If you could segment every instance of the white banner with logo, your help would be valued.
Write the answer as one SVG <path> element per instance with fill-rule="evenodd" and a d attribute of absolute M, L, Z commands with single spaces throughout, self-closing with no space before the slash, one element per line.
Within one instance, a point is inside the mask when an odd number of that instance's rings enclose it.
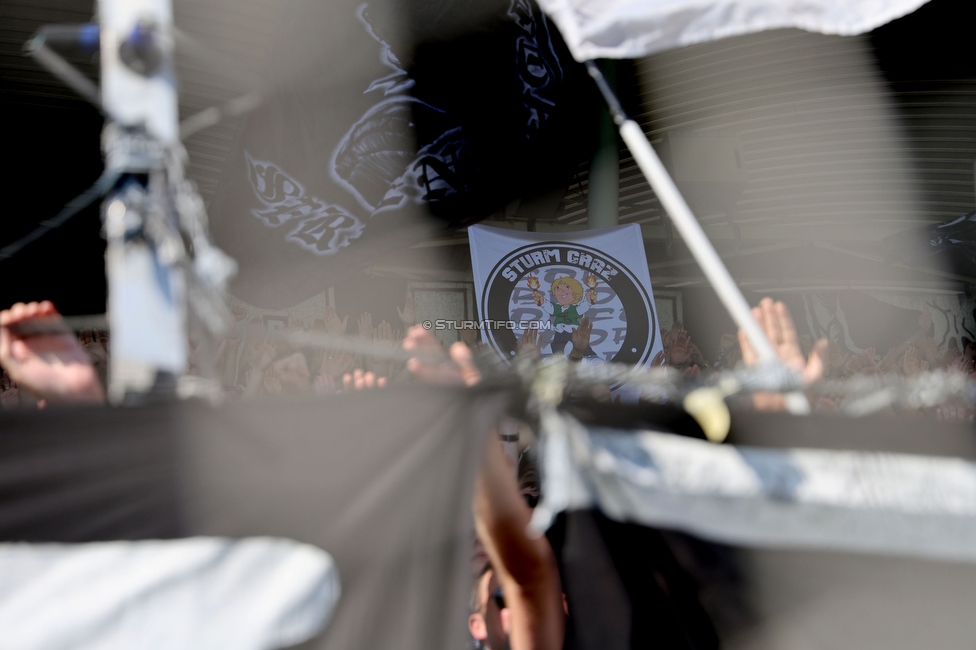
<path fill-rule="evenodd" d="M 526 328 L 539 328 L 539 343 L 543 356 L 572 352 L 572 334 L 584 316 L 593 324 L 589 345 L 584 354 L 584 363 L 618 362 L 638 367 L 646 366 L 662 348 L 659 324 L 649 276 L 640 226 L 632 225 L 571 233 L 527 233 L 477 225 L 468 229 L 480 327 L 483 341 L 505 359 L 513 359 Z"/>

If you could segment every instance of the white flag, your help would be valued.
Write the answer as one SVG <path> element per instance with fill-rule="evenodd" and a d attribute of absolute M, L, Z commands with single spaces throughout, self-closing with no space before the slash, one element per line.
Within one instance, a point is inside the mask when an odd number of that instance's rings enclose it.
<path fill-rule="evenodd" d="M 863 33 L 916 10 L 928 0 L 538 0 L 540 5 L 555 21 L 575 58 L 580 61 L 602 58 L 637 58 L 665 50 L 732 36 L 772 29 L 793 27 L 826 34 L 853 35 Z"/>

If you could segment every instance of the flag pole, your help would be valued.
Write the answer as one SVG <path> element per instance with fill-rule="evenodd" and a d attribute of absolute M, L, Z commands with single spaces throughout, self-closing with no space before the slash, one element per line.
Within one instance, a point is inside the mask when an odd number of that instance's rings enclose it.
<path fill-rule="evenodd" d="M 638 165 L 711 285 L 736 324 L 745 334 L 762 363 L 779 364 L 778 357 L 761 327 L 752 316 L 750 307 L 679 191 L 639 125 L 627 117 L 614 93 L 607 83 L 595 62 L 586 61 L 587 69 L 597 84 L 623 139 Z"/>

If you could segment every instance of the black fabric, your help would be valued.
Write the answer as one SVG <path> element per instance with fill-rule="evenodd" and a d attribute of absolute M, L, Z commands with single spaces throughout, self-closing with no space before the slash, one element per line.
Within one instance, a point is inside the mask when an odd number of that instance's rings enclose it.
<path fill-rule="evenodd" d="M 181 505 L 177 479 L 178 463 L 176 411 L 168 409 L 106 411 L 102 409 L 52 410 L 39 411 L 0 411 L 0 541 L 25 541 L 82 542 L 118 539 L 172 538 L 181 534 Z"/>
<path fill-rule="evenodd" d="M 554 27 L 531 0 L 446 2 L 438 0 L 341 0 L 325 3 L 309 0 L 292 0 L 282 6 L 267 71 L 265 104 L 240 127 L 209 211 L 214 240 L 242 265 L 232 291 L 247 301 L 268 308 L 285 308 L 321 291 L 341 277 L 450 226 L 472 224 L 513 201 L 564 187 L 594 145 L 596 94 L 582 66 L 572 59 Z"/>
<path fill-rule="evenodd" d="M 547 535 L 557 555 L 569 610 L 565 648 L 569 650 L 616 650 L 652 648 L 694 650 L 719 647 L 718 635 L 698 599 L 696 585 L 676 560 L 668 545 L 658 532 L 638 525 L 615 522 L 594 511 L 575 511 L 561 514 Z"/>
<path fill-rule="evenodd" d="M 472 528 L 471 507 L 473 484 L 484 436 L 506 399 L 502 393 L 425 387 L 405 387 L 340 396 L 324 401 L 242 405 L 218 410 L 183 403 L 124 410 L 65 410 L 0 418 L 0 541 L 77 541 L 204 535 L 243 537 L 267 535 L 296 539 L 325 549 L 337 560 L 343 595 L 323 638 L 307 646 L 326 648 L 462 648 L 465 642 Z"/>

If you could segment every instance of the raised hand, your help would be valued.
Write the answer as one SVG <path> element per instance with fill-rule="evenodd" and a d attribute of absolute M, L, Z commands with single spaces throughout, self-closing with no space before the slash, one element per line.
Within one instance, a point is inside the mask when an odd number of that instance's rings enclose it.
<path fill-rule="evenodd" d="M 946 348 L 937 346 L 934 339 L 928 336 L 922 336 L 919 341 L 918 349 L 924 356 L 925 360 L 933 367 L 938 366 L 946 352 Z"/>
<path fill-rule="evenodd" d="M 891 348 L 882 360 L 882 367 L 885 374 L 893 374 L 901 371 L 905 356 L 899 352 L 899 348 Z"/>
<path fill-rule="evenodd" d="M 333 395 L 336 391 L 335 382 L 331 376 L 327 374 L 319 374 L 315 379 L 313 386 L 314 393 L 319 396 Z"/>
<path fill-rule="evenodd" d="M 402 311 L 398 305 L 397 307 L 398 315 L 406 327 L 412 326 L 415 322 L 416 314 L 415 301 L 412 294 L 408 294 L 405 300 L 405 305 Z"/>
<path fill-rule="evenodd" d="M 829 368 L 831 377 L 837 378 L 842 377 L 846 374 L 846 367 L 851 358 L 850 352 L 843 348 L 838 344 L 834 343 L 830 343 L 829 348 Z"/>
<path fill-rule="evenodd" d="M 955 338 L 950 338 L 947 345 L 947 351 L 943 359 L 942 365 L 947 368 L 952 368 L 958 361 L 962 357 L 962 353 Z"/>
<path fill-rule="evenodd" d="M 573 350 L 570 356 L 575 356 L 581 358 L 589 348 L 590 340 L 593 326 L 588 317 L 583 316 L 578 327 L 572 331 L 572 338 Z"/>
<path fill-rule="evenodd" d="M 381 321 L 376 330 L 376 341 L 385 341 L 393 344 L 397 341 L 392 326 L 387 321 Z M 373 369 L 377 376 L 389 377 L 393 376 L 393 372 L 394 364 L 387 359 L 380 357 L 373 360 Z"/>
<path fill-rule="evenodd" d="M 282 393 L 282 381 L 275 375 L 270 368 L 264 375 L 263 380 L 263 386 L 265 393 L 271 396 L 280 396 Z"/>
<path fill-rule="evenodd" d="M 304 353 L 296 352 L 274 362 L 272 366 L 273 376 L 279 380 L 282 394 L 300 395 L 307 393 L 311 385 L 311 378 Z"/>
<path fill-rule="evenodd" d="M 671 335 L 670 358 L 670 365 L 677 367 L 683 366 L 690 359 L 690 352 L 689 347 L 691 340 L 686 331 L 682 330 L 672 330 Z"/>
<path fill-rule="evenodd" d="M 762 300 L 759 306 L 752 310 L 753 317 L 761 324 L 767 337 L 780 359 L 787 368 L 801 373 L 804 383 L 814 383 L 823 377 L 828 347 L 827 340 L 821 339 L 815 343 L 808 360 L 804 355 L 800 347 L 795 326 L 788 309 L 784 303 L 775 301 L 767 297 Z M 743 362 L 749 366 L 758 364 L 759 358 L 741 329 L 738 335 Z"/>
<path fill-rule="evenodd" d="M 871 347 L 858 353 L 851 358 L 846 367 L 847 374 L 863 374 L 870 375 L 880 373 L 882 363 L 875 361 L 876 352 L 875 348 Z"/>
<path fill-rule="evenodd" d="M 403 343 L 403 349 L 416 355 L 407 362 L 407 368 L 416 378 L 429 383 L 445 385 L 455 384 L 474 385 L 480 381 L 481 376 L 474 363 L 470 348 L 459 342 L 452 344 L 448 355 L 444 350 L 439 341 L 427 330 L 421 326 L 414 326 L 409 329 Z"/>
<path fill-rule="evenodd" d="M 268 368 L 277 355 L 277 346 L 269 342 L 262 342 L 256 350 L 255 359 L 255 365 L 262 371 Z"/>
<path fill-rule="evenodd" d="M 678 333 L 685 331 L 683 325 L 683 321 L 675 321 L 670 329 L 667 334 L 667 338 L 672 344 L 676 338 Z"/>
<path fill-rule="evenodd" d="M 924 335 L 928 333 L 932 329 L 933 323 L 931 313 L 927 307 L 922 307 L 918 321 L 919 331 Z"/>
<path fill-rule="evenodd" d="M 377 326 L 376 335 L 376 340 L 382 340 L 391 342 L 395 341 L 393 329 L 389 322 L 384 320 Z"/>
<path fill-rule="evenodd" d="M 693 343 L 689 343 L 688 349 L 689 351 L 689 361 L 700 369 L 705 368 L 708 366 L 703 354 L 697 346 Z"/>
<path fill-rule="evenodd" d="M 462 321 L 458 321 L 458 328 L 459 336 L 462 342 L 469 347 L 473 348 L 478 345 L 479 331 L 469 327 L 463 327 Z"/>
<path fill-rule="evenodd" d="M 799 372 L 804 382 L 808 384 L 818 381 L 823 377 L 828 346 L 827 341 L 822 339 L 814 344 L 809 359 L 805 358 L 800 348 L 795 327 L 788 309 L 782 302 L 776 302 L 767 297 L 762 300 L 759 306 L 752 310 L 753 317 L 761 324 L 768 339 L 779 358 L 787 368 Z M 780 411 L 786 408 L 786 397 L 780 393 L 756 392 L 752 399 L 754 407 L 758 410 L 769 411 Z M 738 336 L 743 362 L 748 366 L 759 364 L 759 358 L 742 330 L 738 330 Z"/>
<path fill-rule="evenodd" d="M 337 378 L 351 371 L 354 367 L 356 358 L 354 354 L 332 350 L 327 350 L 324 355 L 319 370 L 319 374 L 328 376 L 332 378 Z"/>
<path fill-rule="evenodd" d="M 976 361 L 964 357 L 960 357 L 953 366 L 950 366 L 950 370 L 968 375 L 971 375 L 976 369 Z"/>
<path fill-rule="evenodd" d="M 60 314 L 50 301 L 38 303 L 17 303 L 11 309 L 0 312 L 0 364 L 20 387 L 47 402 L 104 403 L 105 395 L 91 361 L 74 335 L 64 325 Z M 17 333 L 18 326 L 28 325 L 32 322 L 44 322 L 61 330 L 55 333 L 32 335 L 28 333 Z"/>
<path fill-rule="evenodd" d="M 518 354 L 538 360 L 541 356 L 541 351 L 539 347 L 539 330 L 535 328 L 527 328 L 524 332 L 518 346 Z"/>
<path fill-rule="evenodd" d="M 370 341 L 375 338 L 375 332 L 372 325 L 372 318 L 371 313 L 365 311 L 358 320 L 358 326 L 359 336 Z"/>
<path fill-rule="evenodd" d="M 948 422 L 967 422 L 972 423 L 976 417 L 976 411 L 968 405 L 964 404 L 959 404 L 947 403 L 936 408 L 936 416 L 939 421 Z"/>
<path fill-rule="evenodd" d="M 365 372 L 360 369 L 356 369 L 353 373 L 343 375 L 343 387 L 345 391 L 379 388 L 385 387 L 388 380 L 384 377 L 378 377 L 372 372 Z"/>
<path fill-rule="evenodd" d="M 323 321 L 327 332 L 330 336 L 338 337 L 344 335 L 347 328 L 348 314 L 344 319 L 340 320 L 337 315 L 335 308 L 331 305 L 325 308 Z"/>
<path fill-rule="evenodd" d="M 904 356 L 902 363 L 902 370 L 905 376 L 910 377 L 919 374 L 928 368 L 928 362 L 922 359 L 918 350 L 914 347 L 909 347 Z"/>

